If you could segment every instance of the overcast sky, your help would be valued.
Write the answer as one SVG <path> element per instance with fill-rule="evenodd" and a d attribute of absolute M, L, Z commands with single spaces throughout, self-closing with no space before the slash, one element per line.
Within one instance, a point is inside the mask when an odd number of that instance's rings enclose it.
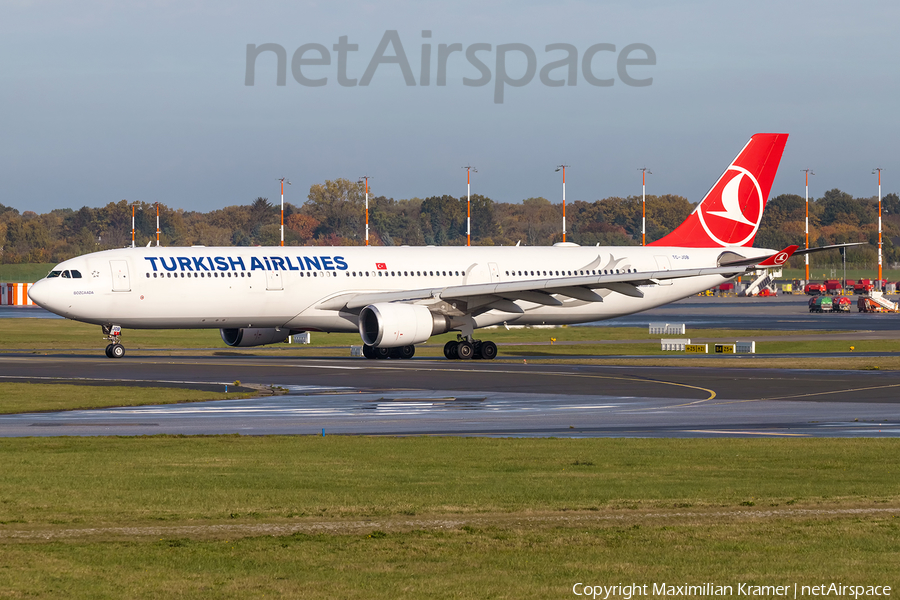
<path fill-rule="evenodd" d="M 815 198 L 835 186 L 859 197 L 877 193 L 872 167 L 883 166 L 884 193 L 900 190 L 898 75 L 900 4 L 893 2 L 586 2 L 401 2 L 145 0 L 141 2 L 4 0 L 0 5 L 0 201 L 21 211 L 101 205 L 122 199 L 164 203 L 172 207 L 203 211 L 250 202 L 259 195 L 278 200 L 278 176 L 292 179 L 286 200 L 300 205 L 314 182 L 371 175 L 371 192 L 397 199 L 466 192 L 464 164 L 476 166 L 472 189 L 497 201 L 516 202 L 535 195 L 560 200 L 561 178 L 554 167 L 567 163 L 567 201 L 640 194 L 640 167 L 649 166 L 648 193 L 677 193 L 697 202 L 755 131 L 791 134 L 772 193 L 803 193 L 803 168 L 814 168 L 810 192 Z M 497 101 L 498 45 L 524 44 L 534 52 L 536 74 L 528 84 L 502 86 L 503 103 Z M 569 44 L 577 53 L 576 85 L 548 86 L 539 77 L 544 66 L 567 57 L 567 50 L 546 51 L 549 44 Z M 286 82 L 279 87 L 276 53 L 267 51 L 256 57 L 254 86 L 245 85 L 248 45 L 276 44 L 286 50 Z M 415 84 L 408 86 L 398 62 L 378 62 L 377 46 L 395 30 Z M 647 59 L 643 49 L 620 55 L 632 43 L 650 47 L 656 63 L 625 65 L 625 76 L 651 85 L 626 85 L 617 68 L 617 59 Z M 506 73 L 509 79 L 525 78 L 526 54 L 512 48 L 506 52 Z M 440 44 L 460 44 L 463 50 L 446 57 L 446 85 L 436 85 Z M 581 58 L 595 44 L 608 44 L 594 54 L 589 75 L 596 80 L 612 79 L 612 86 L 593 86 L 584 75 Z M 490 71 L 487 85 L 463 85 L 485 76 L 465 55 L 475 43 L 491 47 L 472 54 Z M 296 50 L 307 43 L 326 48 L 331 64 L 312 64 L 322 54 L 314 47 L 292 62 Z M 423 43 L 431 49 L 429 86 L 421 82 Z M 327 82 L 317 87 L 299 84 L 294 74 Z M 374 58 L 376 67 L 368 86 L 359 85 Z M 568 68 L 558 65 L 548 77 L 565 80 Z M 343 35 L 356 51 L 333 50 Z M 393 41 L 380 56 L 397 55 Z M 339 56 L 346 56 L 346 73 L 340 73 Z M 341 85 L 340 74 L 358 84 Z"/>

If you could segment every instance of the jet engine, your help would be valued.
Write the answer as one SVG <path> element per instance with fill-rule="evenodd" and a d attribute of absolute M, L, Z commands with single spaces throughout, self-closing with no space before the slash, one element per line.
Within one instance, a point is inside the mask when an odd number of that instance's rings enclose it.
<path fill-rule="evenodd" d="M 291 333 L 290 329 L 263 328 L 240 328 L 226 329 L 222 328 L 220 332 L 222 339 L 228 346 L 237 347 L 250 347 L 283 342 L 289 337 Z"/>
<path fill-rule="evenodd" d="M 412 345 L 426 341 L 430 336 L 446 332 L 449 328 L 449 322 L 446 316 L 433 313 L 425 306 L 399 303 L 377 303 L 365 307 L 359 314 L 359 332 L 364 343 L 370 346 L 390 348 Z"/>

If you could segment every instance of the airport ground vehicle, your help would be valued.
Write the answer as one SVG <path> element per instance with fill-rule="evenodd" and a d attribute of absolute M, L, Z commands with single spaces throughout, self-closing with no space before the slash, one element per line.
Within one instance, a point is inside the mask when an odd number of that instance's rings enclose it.
<path fill-rule="evenodd" d="M 821 295 L 810 298 L 808 305 L 809 307 L 809 312 L 814 313 L 832 312 L 833 308 L 833 301 L 831 297 L 826 295 Z"/>
<path fill-rule="evenodd" d="M 841 281 L 837 280 L 826 280 L 824 285 L 825 287 L 825 292 L 832 295 L 836 295 L 841 293 L 843 287 Z"/>
<path fill-rule="evenodd" d="M 854 294 L 866 294 L 874 290 L 874 285 L 870 279 L 859 279 L 854 285 Z"/>
<path fill-rule="evenodd" d="M 839 296 L 834 298 L 833 297 L 832 308 L 832 312 L 838 312 L 847 313 L 851 312 L 851 310 L 853 303 L 850 297 L 846 296 Z"/>
<path fill-rule="evenodd" d="M 826 293 L 825 284 L 811 282 L 806 284 L 804 288 L 804 294 L 812 296 L 817 296 Z"/>

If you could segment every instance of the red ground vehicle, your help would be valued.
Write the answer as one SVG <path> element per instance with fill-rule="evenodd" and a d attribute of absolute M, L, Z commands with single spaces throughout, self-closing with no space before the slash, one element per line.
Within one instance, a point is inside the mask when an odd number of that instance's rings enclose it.
<path fill-rule="evenodd" d="M 825 285 L 825 289 L 827 294 L 835 295 L 840 294 L 842 289 L 842 283 L 838 280 L 826 280 Z"/>
<path fill-rule="evenodd" d="M 840 296 L 833 300 L 832 308 L 832 312 L 844 312 L 848 313 L 851 312 L 852 304 L 853 304 L 851 298 L 846 296 Z"/>
<path fill-rule="evenodd" d="M 874 285 L 870 279 L 859 279 L 854 286 L 854 293 L 859 294 L 866 294 L 874 290 Z"/>
<path fill-rule="evenodd" d="M 826 293 L 825 286 L 824 284 L 816 283 L 809 283 L 805 286 L 804 291 L 806 295 L 814 296 L 821 295 Z"/>

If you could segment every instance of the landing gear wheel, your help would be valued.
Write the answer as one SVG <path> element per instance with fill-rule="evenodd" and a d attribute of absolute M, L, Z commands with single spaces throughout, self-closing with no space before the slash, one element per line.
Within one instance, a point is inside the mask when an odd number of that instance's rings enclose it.
<path fill-rule="evenodd" d="M 373 346 L 367 345 L 363 345 L 362 351 L 363 355 L 367 359 L 374 359 L 376 358 L 375 354 L 375 350 Z"/>
<path fill-rule="evenodd" d="M 474 354 L 474 348 L 473 344 L 467 341 L 461 341 L 457 343 L 456 354 L 461 359 L 469 359 L 473 358 Z"/>
<path fill-rule="evenodd" d="M 480 349 L 480 357 L 486 360 L 491 360 L 496 357 L 498 352 L 497 347 L 495 343 L 491 341 L 482 341 Z"/>
<path fill-rule="evenodd" d="M 452 340 L 447 342 L 444 346 L 443 350 L 445 358 L 452 360 L 459 358 L 456 351 L 458 342 Z"/>
<path fill-rule="evenodd" d="M 110 342 L 105 349 L 106 356 L 109 358 L 122 358 L 125 354 L 125 348 L 120 344 L 121 334 L 121 325 L 106 324 L 101 326 L 101 330 L 104 336 L 104 339 Z"/>
<path fill-rule="evenodd" d="M 408 345 L 400 348 L 400 359 L 410 359 L 414 356 L 415 352 L 415 345 Z"/>
<path fill-rule="evenodd" d="M 390 358 L 391 352 L 391 348 L 376 347 L 374 349 L 375 359 L 386 359 Z"/>
<path fill-rule="evenodd" d="M 401 353 L 401 347 L 393 347 L 395 348 L 391 348 L 389 354 L 389 358 L 394 359 L 398 359 L 402 358 Z"/>

